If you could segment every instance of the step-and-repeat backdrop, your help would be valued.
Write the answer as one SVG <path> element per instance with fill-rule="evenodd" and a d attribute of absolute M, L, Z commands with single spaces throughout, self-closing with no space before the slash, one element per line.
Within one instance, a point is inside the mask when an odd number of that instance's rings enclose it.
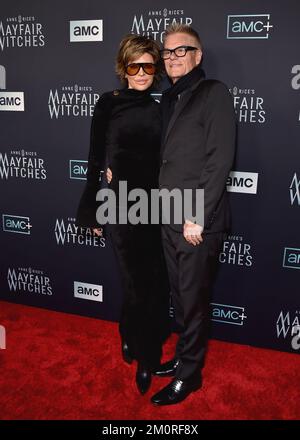
<path fill-rule="evenodd" d="M 220 253 L 220 268 L 211 306 L 212 336 L 224 340 L 300 353 L 300 302 L 300 156 L 299 141 L 300 119 L 300 6 L 298 0 L 274 1 L 201 0 L 131 1 L 68 0 L 62 1 L 18 1 L 4 0 L 0 6 L 0 128 L 1 241 L 0 296 L 3 300 L 109 320 L 118 320 L 122 295 L 116 262 L 109 239 L 104 235 L 96 238 L 90 230 L 78 229 L 74 224 L 77 205 L 85 183 L 91 118 L 96 101 L 102 93 L 120 86 L 114 74 L 114 60 L 120 40 L 127 33 L 149 34 L 161 42 L 165 28 L 174 21 L 191 25 L 200 33 L 205 49 L 203 66 L 208 78 L 218 78 L 226 83 L 233 97 L 238 123 L 238 150 L 235 163 L 227 183 L 233 214 L 232 232 Z"/>

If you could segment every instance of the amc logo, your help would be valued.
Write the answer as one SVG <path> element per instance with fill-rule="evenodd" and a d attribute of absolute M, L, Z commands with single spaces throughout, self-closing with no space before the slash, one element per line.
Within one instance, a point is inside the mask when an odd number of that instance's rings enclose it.
<path fill-rule="evenodd" d="M 286 247 L 285 249 L 284 247 L 283 263 L 283 267 L 286 268 L 296 269 L 300 269 L 300 249 L 298 248 L 292 248 Z"/>
<path fill-rule="evenodd" d="M 2 216 L 3 224 L 3 231 L 6 232 L 20 233 L 23 234 L 30 235 L 30 229 L 33 225 L 30 225 L 30 221 L 29 217 L 26 217 L 10 215 L 3 214 Z"/>
<path fill-rule="evenodd" d="M 244 323 L 244 319 L 248 317 L 244 314 L 246 308 L 237 306 L 221 304 L 211 303 L 211 320 L 217 322 L 236 325 L 242 326 Z"/>
<path fill-rule="evenodd" d="M 74 297 L 84 299 L 100 302 L 103 302 L 103 286 L 101 285 L 97 285 L 86 283 L 75 281 L 74 282 Z"/>
<path fill-rule="evenodd" d="M 84 160 L 70 160 L 69 163 L 69 169 L 70 179 L 85 180 L 86 180 L 87 177 L 88 161 Z M 103 170 L 100 170 L 99 181 L 103 180 L 102 179 L 102 176 L 104 172 Z"/>
<path fill-rule="evenodd" d="M 79 21 L 70 21 L 70 42 L 82 42 L 99 41 L 103 41 L 103 20 L 81 20 Z"/>
<path fill-rule="evenodd" d="M 70 160 L 69 164 L 70 178 L 73 179 L 86 180 L 87 168 L 87 163 L 89 163 L 85 160 Z"/>
<path fill-rule="evenodd" d="M 0 111 L 24 111 L 24 92 L 9 92 L 4 91 L 0 92 Z"/>
<path fill-rule="evenodd" d="M 258 173 L 246 172 L 232 171 L 229 176 L 227 180 L 227 192 L 237 192 L 242 193 L 257 194 Z"/>
<path fill-rule="evenodd" d="M 227 24 L 227 39 L 269 39 L 269 30 L 274 27 L 270 23 L 270 14 L 248 14 L 244 15 L 228 15 Z"/>

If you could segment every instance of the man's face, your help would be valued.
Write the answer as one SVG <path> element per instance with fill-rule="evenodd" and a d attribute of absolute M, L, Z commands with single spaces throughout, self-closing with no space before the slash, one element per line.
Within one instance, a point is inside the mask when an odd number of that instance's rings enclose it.
<path fill-rule="evenodd" d="M 174 52 L 171 54 L 170 58 L 164 61 L 166 71 L 170 79 L 174 83 L 179 79 L 191 71 L 195 67 L 201 63 L 202 53 L 200 49 L 188 51 L 185 56 L 181 57 L 176 56 Z M 182 33 L 175 33 L 166 37 L 164 44 L 164 49 L 174 49 L 180 46 L 188 46 L 199 47 L 199 45 L 192 35 Z"/>

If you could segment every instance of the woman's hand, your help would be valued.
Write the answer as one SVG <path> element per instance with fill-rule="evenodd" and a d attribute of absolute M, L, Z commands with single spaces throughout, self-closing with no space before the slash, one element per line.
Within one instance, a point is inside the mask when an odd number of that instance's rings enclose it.
<path fill-rule="evenodd" d="M 106 173 L 106 178 L 108 183 L 110 184 L 112 180 L 112 172 L 110 168 L 107 168 Z"/>

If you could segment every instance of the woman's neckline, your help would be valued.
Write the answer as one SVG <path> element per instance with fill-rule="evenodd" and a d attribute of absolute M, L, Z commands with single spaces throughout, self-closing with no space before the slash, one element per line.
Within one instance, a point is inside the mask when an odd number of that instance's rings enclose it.
<path fill-rule="evenodd" d="M 122 92 L 129 95 L 138 96 L 149 95 L 151 92 L 151 88 L 149 88 L 145 90 L 139 90 L 131 88 L 125 88 L 120 91 Z"/>

